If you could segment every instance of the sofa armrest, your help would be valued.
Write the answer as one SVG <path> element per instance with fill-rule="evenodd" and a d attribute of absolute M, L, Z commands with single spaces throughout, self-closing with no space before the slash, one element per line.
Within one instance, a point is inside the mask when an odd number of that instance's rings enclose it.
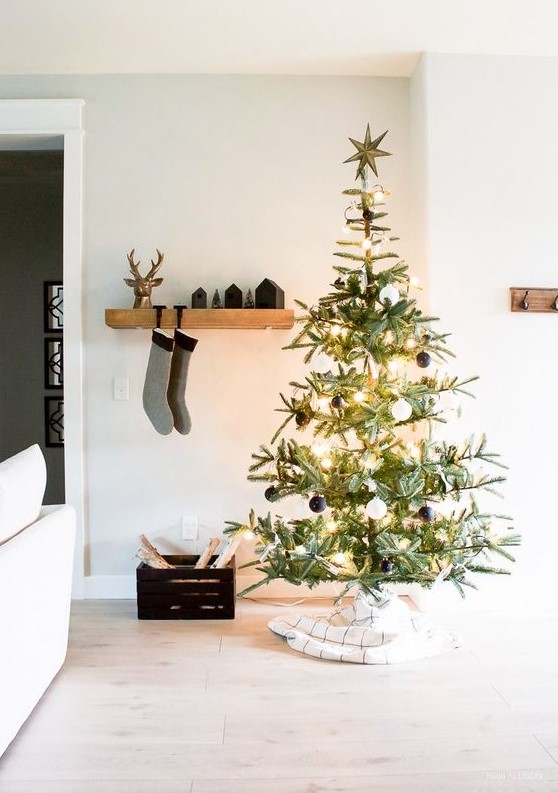
<path fill-rule="evenodd" d="M 67 505 L 46 507 L 38 520 L 0 546 L 0 634 L 4 637 L 0 662 L 0 697 L 2 716 L 0 720 L 0 755 L 14 736 L 62 665 L 67 651 L 75 535 L 75 514 L 73 508 Z"/>

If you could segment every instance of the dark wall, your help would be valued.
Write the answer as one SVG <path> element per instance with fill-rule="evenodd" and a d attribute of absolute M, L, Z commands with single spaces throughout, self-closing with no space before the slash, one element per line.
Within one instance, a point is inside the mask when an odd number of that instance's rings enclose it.
<path fill-rule="evenodd" d="M 47 335 L 44 330 L 43 289 L 44 280 L 62 280 L 63 183 L 63 151 L 5 152 L 0 153 L 0 459 L 4 459 L 34 443 L 41 445 L 47 464 L 47 486 L 44 503 L 64 503 L 64 460 L 62 447 L 45 447 L 44 396 L 60 395 L 62 391 L 50 391 L 45 388 L 44 361 L 44 340 Z"/>

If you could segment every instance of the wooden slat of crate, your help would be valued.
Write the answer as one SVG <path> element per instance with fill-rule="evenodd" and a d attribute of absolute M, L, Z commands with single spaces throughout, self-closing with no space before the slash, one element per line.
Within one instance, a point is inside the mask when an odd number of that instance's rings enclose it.
<path fill-rule="evenodd" d="M 188 580 L 154 581 L 138 581 L 137 586 L 138 593 L 147 594 L 163 594 L 167 595 L 178 590 L 178 584 L 181 584 L 180 589 L 184 596 L 200 594 L 200 580 Z M 225 581 L 203 580 L 203 592 L 212 592 L 219 594 L 225 595 L 231 591 L 230 581 Z"/>
<path fill-rule="evenodd" d="M 228 567 L 216 570 L 208 568 L 197 569 L 193 566 L 199 557 L 192 555 L 169 555 L 164 557 L 169 563 L 181 566 L 171 569 L 152 568 L 142 563 L 137 567 L 137 599 L 139 619 L 233 619 L 235 614 L 235 575 L 234 558 Z M 218 557 L 212 557 L 211 563 Z"/>

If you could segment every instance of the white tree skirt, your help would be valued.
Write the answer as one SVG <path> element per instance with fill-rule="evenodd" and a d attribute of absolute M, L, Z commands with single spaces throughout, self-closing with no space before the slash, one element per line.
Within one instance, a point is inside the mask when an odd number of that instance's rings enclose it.
<path fill-rule="evenodd" d="M 286 638 L 289 645 L 293 650 L 322 659 L 364 664 L 388 664 L 406 662 L 434 656 L 462 645 L 459 637 L 453 633 L 434 626 L 424 614 L 414 611 L 393 592 L 385 590 L 375 596 L 362 590 L 357 593 L 352 605 L 337 610 L 327 617 L 310 617 L 298 615 L 282 615 L 267 623 L 272 631 Z"/>

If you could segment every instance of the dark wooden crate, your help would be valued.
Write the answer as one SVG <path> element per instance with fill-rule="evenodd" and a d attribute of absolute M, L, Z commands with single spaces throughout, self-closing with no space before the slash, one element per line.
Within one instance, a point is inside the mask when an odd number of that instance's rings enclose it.
<path fill-rule="evenodd" d="M 197 570 L 194 566 L 199 557 L 194 555 L 165 555 L 164 557 L 169 563 L 178 566 L 173 569 L 159 569 L 150 567 L 141 561 L 136 570 L 138 619 L 181 619 L 188 620 L 211 619 L 235 619 L 235 570 L 234 557 L 226 568 L 219 569 L 203 568 Z M 217 557 L 213 555 L 209 564 L 213 563 Z"/>

